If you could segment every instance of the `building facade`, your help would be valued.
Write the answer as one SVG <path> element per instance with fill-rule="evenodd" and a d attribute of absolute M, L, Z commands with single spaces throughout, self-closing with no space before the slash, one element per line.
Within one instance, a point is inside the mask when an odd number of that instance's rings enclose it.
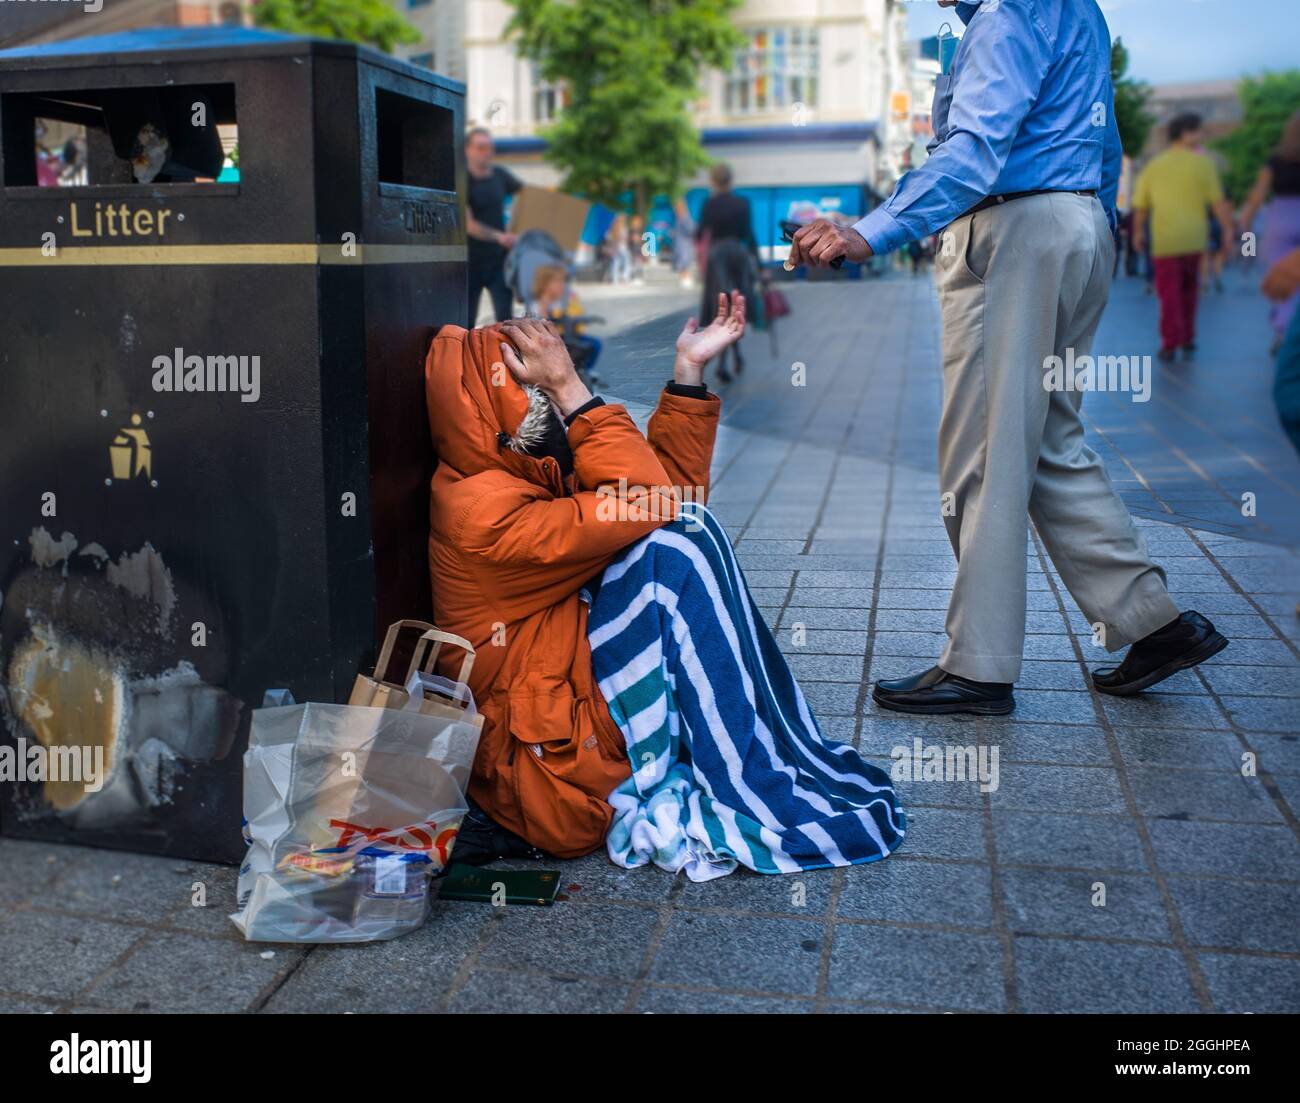
<path fill-rule="evenodd" d="M 914 86 L 919 78 L 906 44 L 906 4 L 898 0 L 747 0 L 732 19 L 746 39 L 729 70 L 708 73 L 694 109 L 707 154 L 731 164 L 738 187 L 852 185 L 885 192 L 905 167 L 915 142 L 913 104 L 921 100 L 928 119 L 929 97 Z M 467 82 L 467 119 L 490 127 L 497 136 L 502 159 L 530 183 L 554 187 L 559 175 L 543 161 L 540 133 L 564 106 L 564 88 L 542 82 L 533 63 L 518 56 L 504 33 L 513 8 L 503 0 L 389 0 L 424 36 L 420 43 L 401 48 L 403 57 Z M 799 156 L 785 156 L 794 144 Z"/>

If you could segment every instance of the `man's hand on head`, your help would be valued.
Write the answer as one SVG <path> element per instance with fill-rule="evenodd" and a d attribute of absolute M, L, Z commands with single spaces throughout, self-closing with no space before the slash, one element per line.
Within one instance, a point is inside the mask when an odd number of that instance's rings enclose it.
<path fill-rule="evenodd" d="M 502 340 L 502 355 L 504 363 L 518 382 L 525 385 L 535 385 L 545 393 L 563 416 L 567 416 L 591 400 L 592 394 L 577 374 L 559 330 L 551 322 L 538 319 L 519 318 L 503 320 L 498 327 Z"/>
<path fill-rule="evenodd" d="M 745 331 L 745 317 L 746 305 L 744 296 L 737 291 L 732 291 L 730 297 L 724 293 L 719 294 L 717 312 L 709 325 L 701 330 L 695 317 L 689 318 L 676 343 L 677 354 L 674 366 L 674 382 L 686 385 L 698 385 L 702 383 L 704 370 L 709 361 L 742 337 Z"/>
<path fill-rule="evenodd" d="M 865 240 L 851 227 L 843 227 L 824 219 L 818 219 L 800 228 L 794 235 L 788 259 L 792 266 L 806 265 L 821 268 L 829 267 L 832 261 L 840 257 L 858 263 L 864 262 L 874 254 Z"/>

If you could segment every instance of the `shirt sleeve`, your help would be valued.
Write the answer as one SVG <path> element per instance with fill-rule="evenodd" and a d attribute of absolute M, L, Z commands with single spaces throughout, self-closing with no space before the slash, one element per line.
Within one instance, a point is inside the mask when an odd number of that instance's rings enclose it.
<path fill-rule="evenodd" d="M 1104 138 L 1101 191 L 1099 197 L 1108 215 L 1116 209 L 1123 162 L 1123 150 L 1115 113 L 1113 91 L 1108 107 L 1107 116 L 1108 121 Z"/>
<path fill-rule="evenodd" d="M 1220 177 L 1217 168 L 1210 159 L 1206 157 L 1205 177 L 1207 202 L 1212 205 L 1222 202 L 1225 197 Z"/>
<path fill-rule="evenodd" d="M 1132 203 L 1133 210 L 1149 210 L 1151 203 L 1150 165 L 1139 174 L 1135 188 Z"/>
<path fill-rule="evenodd" d="M 524 186 L 521 180 L 508 170 L 500 166 L 497 166 L 502 175 L 502 180 L 504 191 L 506 195 L 513 195 L 519 191 Z"/>
<path fill-rule="evenodd" d="M 996 9 L 979 11 L 972 19 L 960 45 L 954 71 L 948 135 L 921 167 L 906 174 L 888 200 L 853 227 L 877 254 L 889 252 L 906 243 L 934 233 L 990 194 L 1002 171 L 1022 123 L 1036 101 L 1052 59 L 1051 45 L 1028 0 L 1003 0 Z"/>

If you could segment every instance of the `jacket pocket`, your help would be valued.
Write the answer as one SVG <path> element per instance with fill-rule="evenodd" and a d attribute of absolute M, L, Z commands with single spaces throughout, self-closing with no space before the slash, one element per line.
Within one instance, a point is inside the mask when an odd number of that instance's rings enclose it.
<path fill-rule="evenodd" d="M 563 677 L 548 675 L 527 675 L 511 686 L 509 693 L 509 732 L 515 739 L 527 745 L 530 752 L 542 758 L 546 753 L 557 754 L 572 748 L 577 732 L 576 699 L 571 685 Z"/>

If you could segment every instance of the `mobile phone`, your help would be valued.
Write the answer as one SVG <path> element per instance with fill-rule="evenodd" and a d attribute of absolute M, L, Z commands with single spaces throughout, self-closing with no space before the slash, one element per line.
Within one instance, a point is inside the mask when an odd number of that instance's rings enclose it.
<path fill-rule="evenodd" d="M 780 223 L 784 242 L 792 242 L 794 235 L 804 224 L 787 220 L 781 220 Z M 841 268 L 845 258 L 841 256 L 831 261 L 831 267 L 835 269 Z"/>
<path fill-rule="evenodd" d="M 479 902 L 549 906 L 553 904 L 559 889 L 560 879 L 557 871 L 542 870 L 536 871 L 495 870 L 452 863 L 441 883 L 438 899 Z"/>

